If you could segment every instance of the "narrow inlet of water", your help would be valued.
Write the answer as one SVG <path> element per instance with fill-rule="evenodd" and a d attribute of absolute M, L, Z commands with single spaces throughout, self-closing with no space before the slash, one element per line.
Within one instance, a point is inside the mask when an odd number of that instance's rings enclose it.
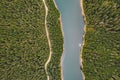
<path fill-rule="evenodd" d="M 80 0 L 55 0 L 56 3 L 59 10 L 61 14 L 62 20 L 62 25 L 64 36 L 64 52 L 62 58 L 63 59 L 62 62 L 62 68 L 63 76 L 63 80 L 83 80 L 82 77 L 82 75 L 80 67 L 80 53 L 81 55 L 80 50 L 81 46 L 80 46 L 82 43 L 82 38 L 84 31 L 84 23 L 82 14 L 80 6 Z"/>

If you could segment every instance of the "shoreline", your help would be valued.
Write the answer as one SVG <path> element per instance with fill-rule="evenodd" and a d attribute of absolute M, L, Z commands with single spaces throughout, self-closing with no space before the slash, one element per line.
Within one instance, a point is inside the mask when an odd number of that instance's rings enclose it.
<path fill-rule="evenodd" d="M 60 60 L 61 72 L 61 80 L 63 80 L 63 73 L 62 64 L 63 58 L 62 60 L 63 56 L 63 54 L 62 52 L 61 60 Z M 64 35 L 62 25 L 62 19 L 60 14 L 60 19 L 61 29 L 63 37 L 64 39 Z M 64 47 L 63 48 L 63 52 L 64 52 Z M 63 45 L 64 46 L 64 42 Z"/>
<path fill-rule="evenodd" d="M 60 12 L 56 4 L 55 0 L 53 0 L 54 4 L 56 8 L 60 14 L 59 21 L 60 21 L 60 25 L 63 38 L 64 41 L 64 34 L 62 26 L 62 17 Z M 63 53 L 62 54 L 60 61 L 61 73 L 61 80 L 63 80 L 63 72 L 62 69 L 63 71 L 62 66 L 62 62 L 63 58 L 62 60 Z M 63 52 L 64 52 L 64 47 L 63 48 Z M 64 46 L 64 42 L 63 45 Z"/>
<path fill-rule="evenodd" d="M 85 13 L 84 12 L 83 1 L 84 0 L 80 0 L 80 5 L 81 9 L 84 22 L 84 33 L 82 37 L 83 40 L 80 52 L 80 63 L 82 70 L 83 68 L 83 58 L 82 57 L 83 47 L 85 43 L 85 39 L 86 29 L 86 21 L 87 23 Z M 85 75 L 83 71 L 81 70 L 83 78 L 83 80 L 85 80 Z"/>

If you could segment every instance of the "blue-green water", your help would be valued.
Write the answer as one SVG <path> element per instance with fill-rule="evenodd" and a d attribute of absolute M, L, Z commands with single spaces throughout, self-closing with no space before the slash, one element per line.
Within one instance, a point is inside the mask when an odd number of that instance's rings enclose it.
<path fill-rule="evenodd" d="M 62 63 L 63 79 L 66 80 L 82 80 L 82 76 L 80 68 L 80 48 L 79 44 L 82 44 L 82 37 L 84 32 L 83 28 L 84 30 L 84 26 L 83 17 L 81 11 L 80 4 L 80 0 L 55 0 L 61 14 L 62 18 L 62 22 L 64 37 L 64 52 L 62 58 L 63 59 Z"/>

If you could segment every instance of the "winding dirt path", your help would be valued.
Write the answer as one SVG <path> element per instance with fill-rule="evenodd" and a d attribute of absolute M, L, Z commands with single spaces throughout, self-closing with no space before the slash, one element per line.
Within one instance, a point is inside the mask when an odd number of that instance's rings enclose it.
<path fill-rule="evenodd" d="M 49 49 L 50 50 L 49 57 L 45 64 L 45 71 L 47 76 L 47 80 L 49 80 L 49 74 L 48 76 L 47 66 L 49 63 L 51 59 L 52 53 L 51 43 L 49 35 L 49 33 L 47 25 L 47 18 L 48 12 L 48 8 L 46 4 L 45 0 L 43 0 L 43 1 L 45 8 L 46 13 L 45 16 L 45 28 L 48 41 Z"/>

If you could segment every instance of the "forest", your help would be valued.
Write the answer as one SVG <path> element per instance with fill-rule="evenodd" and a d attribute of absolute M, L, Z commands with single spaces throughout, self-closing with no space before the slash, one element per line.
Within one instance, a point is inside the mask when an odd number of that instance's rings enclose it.
<path fill-rule="evenodd" d="M 0 0 L 0 80 L 47 80 L 47 75 L 45 71 L 45 64 L 48 59 L 50 51 L 49 52 L 49 47 L 46 33 L 45 26 L 45 16 L 46 10 L 45 12 L 45 7 L 42 0 Z M 60 22 L 60 16 L 59 12 L 56 8 L 54 4 L 53 0 L 46 0 L 47 6 L 49 10 L 48 12 L 47 21 L 47 25 L 51 42 L 52 48 L 52 58 L 49 64 L 48 65 L 48 70 L 50 78 L 50 80 L 61 80 L 61 70 L 60 61 L 63 50 L 63 39 Z"/>
<path fill-rule="evenodd" d="M 83 0 L 83 5 L 85 13 L 86 21 L 86 28 L 85 39 L 85 43 L 83 47 L 82 57 L 83 59 L 83 69 L 82 69 L 85 75 L 85 80 L 120 80 L 120 0 Z"/>

